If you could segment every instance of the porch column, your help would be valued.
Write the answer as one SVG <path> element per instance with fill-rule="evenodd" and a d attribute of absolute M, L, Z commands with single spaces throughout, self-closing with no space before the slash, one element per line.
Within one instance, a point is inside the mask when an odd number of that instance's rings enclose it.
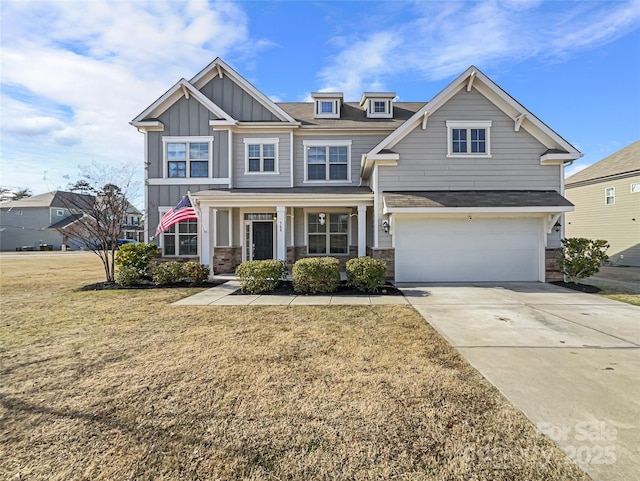
<path fill-rule="evenodd" d="M 360 204 L 358 207 L 358 256 L 362 257 L 366 255 L 366 206 Z"/>
<path fill-rule="evenodd" d="M 210 225 L 210 208 L 204 205 L 201 209 L 200 230 L 201 230 L 200 237 L 201 246 L 200 251 L 200 263 L 207 265 L 211 265 L 210 252 L 211 252 L 210 247 L 211 238 Z"/>
<path fill-rule="evenodd" d="M 285 239 L 286 221 L 286 207 L 281 205 L 276 207 L 277 218 L 276 221 L 276 256 L 277 260 L 286 261 L 286 243 Z"/>

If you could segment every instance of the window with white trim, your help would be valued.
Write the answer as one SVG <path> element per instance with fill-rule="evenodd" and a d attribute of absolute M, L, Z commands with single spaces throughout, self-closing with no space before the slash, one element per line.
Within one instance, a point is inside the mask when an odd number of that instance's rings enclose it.
<path fill-rule="evenodd" d="M 447 130 L 448 152 L 448 157 L 461 157 L 465 156 L 490 157 L 490 130 L 492 123 L 491 121 L 446 121 Z"/>
<path fill-rule="evenodd" d="M 633 193 L 640 193 L 640 183 L 631 183 L 630 188 L 630 192 Z"/>
<path fill-rule="evenodd" d="M 346 255 L 349 253 L 348 242 L 348 229 L 349 213 L 308 213 L 307 218 L 308 248 L 308 254 L 327 255 L 327 254 L 338 255 Z"/>
<path fill-rule="evenodd" d="M 305 159 L 305 182 L 330 181 L 350 181 L 350 173 L 351 141 L 338 141 L 334 142 L 314 141 L 304 141 Z"/>
<path fill-rule="evenodd" d="M 605 204 L 608 205 L 614 205 L 615 203 L 615 188 L 613 187 L 609 187 L 605 188 Z"/>
<path fill-rule="evenodd" d="M 278 173 L 278 149 L 279 139 L 253 139 L 249 138 L 244 140 L 245 148 L 245 173 L 253 174 L 254 173 Z"/>
<path fill-rule="evenodd" d="M 198 223 L 194 219 L 177 223 L 163 233 L 163 246 L 162 251 L 164 256 L 198 256 Z"/>
<path fill-rule="evenodd" d="M 56 213 L 56 215 L 60 217 L 60 216 L 64 216 L 64 211 L 62 210 L 57 210 Z"/>
<path fill-rule="evenodd" d="M 212 147 L 213 137 L 163 137 L 165 164 L 165 177 L 170 178 L 206 178 L 211 176 L 212 154 Z"/>

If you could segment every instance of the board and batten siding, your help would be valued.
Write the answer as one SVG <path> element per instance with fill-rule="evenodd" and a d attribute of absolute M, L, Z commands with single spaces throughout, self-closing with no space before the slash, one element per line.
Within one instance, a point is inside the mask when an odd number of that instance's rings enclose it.
<path fill-rule="evenodd" d="M 188 99 L 182 98 L 161 115 L 159 119 L 165 126 L 165 131 L 151 131 L 147 133 L 148 149 L 148 178 L 164 178 L 164 166 L 163 137 L 176 137 L 205 136 L 214 138 L 213 147 L 213 178 L 228 178 L 228 131 L 213 131 L 209 125 L 209 121 L 217 118 L 193 98 Z"/>
<path fill-rule="evenodd" d="M 492 190 L 496 189 L 515 190 L 555 190 L 559 192 L 561 188 L 561 167 L 556 165 L 540 165 L 540 156 L 548 149 L 522 128 L 518 132 L 514 132 L 514 120 L 474 89 L 469 92 L 462 90 L 428 118 L 426 130 L 422 130 L 421 124 L 391 149 L 400 155 L 397 166 L 383 166 L 379 167 L 378 192 L 410 190 Z M 490 157 L 447 157 L 448 150 L 446 121 L 491 121 L 490 136 Z M 391 247 L 391 236 L 384 233 L 379 224 L 379 247 Z M 551 233 L 548 239 L 549 247 L 559 245 L 559 234 Z M 378 215 L 382 218 L 382 202 L 379 202 Z"/>
<path fill-rule="evenodd" d="M 304 141 L 326 141 L 327 145 L 331 145 L 331 141 L 351 141 L 351 163 L 350 167 L 351 179 L 351 183 L 339 182 L 336 184 L 343 185 L 360 185 L 360 168 L 362 155 L 368 152 L 387 136 L 383 134 L 379 135 L 366 134 L 361 136 L 356 133 L 349 135 L 298 135 L 294 136 L 294 186 L 333 184 L 333 182 L 319 182 L 305 183 L 305 162 Z"/>
<path fill-rule="evenodd" d="M 233 188 L 277 188 L 290 187 L 291 183 L 290 168 L 291 168 L 290 153 L 290 133 L 271 133 L 267 131 L 263 133 L 249 134 L 235 134 L 233 137 Z M 278 139 L 278 173 L 245 173 L 246 165 L 245 139 Z"/>
<path fill-rule="evenodd" d="M 241 121 L 279 121 L 279 119 L 252 96 L 226 76 L 222 78 L 216 76 L 200 90 L 205 96 L 211 100 L 234 119 Z"/>
<path fill-rule="evenodd" d="M 567 199 L 574 203 L 576 211 L 566 214 L 566 237 L 585 237 L 591 239 L 604 239 L 610 244 L 607 254 L 614 265 L 631 266 L 640 267 L 640 192 L 631 193 L 631 183 L 640 183 L 640 175 L 631 177 L 575 187 L 567 186 L 565 193 Z M 615 203 L 611 205 L 605 204 L 605 190 L 609 187 L 615 187 Z"/>

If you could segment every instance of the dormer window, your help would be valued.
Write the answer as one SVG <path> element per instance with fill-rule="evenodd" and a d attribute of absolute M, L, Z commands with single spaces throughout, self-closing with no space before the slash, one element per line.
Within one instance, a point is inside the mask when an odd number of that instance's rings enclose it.
<path fill-rule="evenodd" d="M 365 110 L 367 118 L 393 118 L 393 100 L 396 96 L 396 92 L 365 92 L 360 102 L 360 106 Z"/>
<path fill-rule="evenodd" d="M 340 118 L 340 112 L 343 101 L 343 94 L 339 92 L 316 92 L 311 94 L 314 101 L 314 118 Z"/>

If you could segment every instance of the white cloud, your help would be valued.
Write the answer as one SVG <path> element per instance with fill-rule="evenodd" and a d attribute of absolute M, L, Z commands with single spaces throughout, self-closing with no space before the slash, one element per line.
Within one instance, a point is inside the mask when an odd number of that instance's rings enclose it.
<path fill-rule="evenodd" d="M 429 80 L 439 80 L 460 73 L 473 64 L 485 69 L 521 61 L 534 56 L 552 61 L 617 39 L 640 25 L 640 2 L 636 0 L 628 2 L 592 2 L 585 4 L 512 0 L 497 2 L 415 2 L 415 17 L 402 24 L 396 24 L 371 34 L 348 39 L 341 35 L 332 40 L 332 45 L 344 45 L 319 75 L 324 87 L 341 89 L 352 99 L 357 98 L 368 82 L 374 81 L 382 85 L 395 77 L 409 74 Z"/>
<path fill-rule="evenodd" d="M 567 178 L 585 169 L 591 165 L 592 164 L 575 164 L 565 169 L 565 178 Z"/>

